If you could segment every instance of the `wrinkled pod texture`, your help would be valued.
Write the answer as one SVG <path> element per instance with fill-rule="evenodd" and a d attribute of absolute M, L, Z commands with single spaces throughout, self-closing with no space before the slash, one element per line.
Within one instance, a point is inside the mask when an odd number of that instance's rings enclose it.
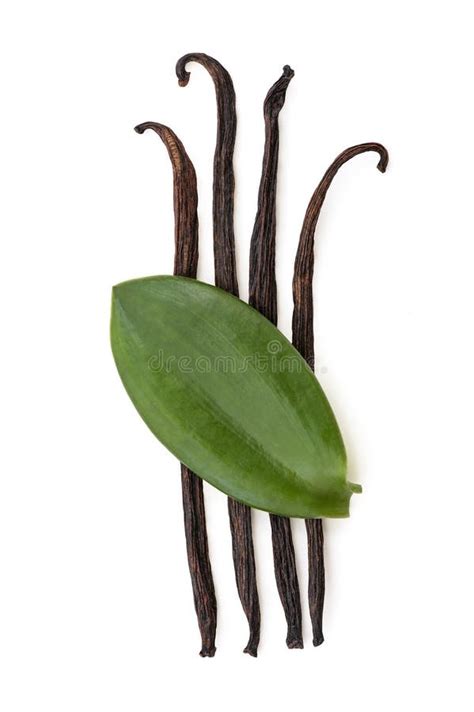
<path fill-rule="evenodd" d="M 258 310 L 274 324 L 277 325 L 277 289 L 275 273 L 276 225 L 276 198 L 279 143 L 279 129 L 278 122 L 279 114 L 285 102 L 287 88 L 294 75 L 293 70 L 286 64 L 282 75 L 269 90 L 264 102 L 265 144 L 258 198 L 257 212 L 250 247 L 249 284 L 249 304 Z M 287 636 L 286 641 L 289 648 L 303 648 L 301 605 L 295 555 L 290 519 L 275 515 L 270 515 L 275 576 L 279 594 L 287 622 Z"/>
<path fill-rule="evenodd" d="M 217 606 L 209 553 L 203 489 L 203 481 L 181 463 L 181 477 L 186 546 L 193 593 L 194 604 L 201 636 L 201 646 L 200 656 L 205 657 L 213 657 L 215 653 L 215 643 L 217 620 Z M 196 278 L 198 261 L 198 218 L 197 213 L 198 199 L 196 177 L 194 167 L 178 137 L 169 127 L 153 122 L 146 122 L 135 127 L 135 131 L 140 134 L 149 129 L 155 131 L 166 146 L 173 169 L 173 194 L 175 221 L 175 248 L 174 275 Z"/>
<path fill-rule="evenodd" d="M 365 143 L 348 148 L 336 158 L 327 170 L 312 196 L 307 209 L 301 233 L 295 262 L 293 282 L 293 295 L 294 305 L 292 329 L 293 333 L 293 344 L 314 371 L 313 297 L 313 289 L 312 284 L 314 268 L 314 236 L 322 205 L 332 181 L 342 165 L 354 157 L 366 152 L 377 152 L 380 158 L 377 168 L 384 173 L 388 163 L 388 151 L 379 143 Z M 322 519 L 307 519 L 305 521 L 308 544 L 308 595 L 314 647 L 324 642 L 323 627 L 323 614 L 325 589 L 324 540 Z"/>
<path fill-rule="evenodd" d="M 187 62 L 196 62 L 205 67 L 214 82 L 217 106 L 217 133 L 214 160 L 213 201 L 213 222 L 215 285 L 237 296 L 239 292 L 236 267 L 234 227 L 234 185 L 233 156 L 237 124 L 234 87 L 229 73 L 217 60 L 203 53 L 190 53 L 180 58 L 175 67 L 180 86 L 186 86 L 189 80 L 190 74 L 186 69 Z M 251 508 L 228 497 L 228 509 L 232 543 L 232 550 L 236 583 L 240 600 L 249 625 L 249 639 L 244 652 L 256 657 L 260 638 L 260 609 L 256 578 L 256 569 L 252 530 Z"/>

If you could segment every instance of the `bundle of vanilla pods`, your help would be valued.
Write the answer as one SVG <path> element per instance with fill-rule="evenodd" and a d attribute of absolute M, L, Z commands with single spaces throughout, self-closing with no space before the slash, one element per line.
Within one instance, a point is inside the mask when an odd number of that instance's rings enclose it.
<path fill-rule="evenodd" d="M 215 285 L 238 297 L 233 218 L 234 206 L 234 183 L 233 156 L 237 124 L 234 87 L 229 73 L 218 61 L 203 53 L 190 53 L 177 61 L 176 71 L 180 86 L 187 86 L 190 75 L 186 68 L 189 62 L 198 62 L 210 73 L 215 86 L 217 105 L 217 137 L 214 158 L 213 213 Z M 264 100 L 265 143 L 256 217 L 251 241 L 249 272 L 249 303 L 276 325 L 277 321 L 277 291 L 275 275 L 276 195 L 279 142 L 279 114 L 285 102 L 286 92 L 295 72 L 286 64 L 281 76 L 271 87 Z M 388 162 L 387 150 L 379 143 L 365 143 L 348 148 L 337 157 L 328 169 L 311 197 L 304 219 L 296 255 L 293 282 L 293 344 L 314 370 L 313 307 L 312 281 L 314 264 L 314 235 L 320 212 L 328 189 L 339 168 L 354 156 L 371 150 L 379 154 L 378 170 L 384 172 Z M 217 606 L 209 554 L 202 480 L 181 464 L 182 491 L 187 552 L 195 605 L 202 645 L 200 656 L 214 657 L 217 616 Z M 181 141 L 168 126 L 148 121 L 136 127 L 138 134 L 152 128 L 167 147 L 173 170 L 175 226 L 175 253 L 174 274 L 193 278 L 197 275 L 198 249 L 197 183 L 194 167 Z M 250 635 L 244 652 L 256 657 L 260 636 L 260 613 L 252 532 L 252 509 L 228 497 L 229 520 L 232 538 L 232 549 L 237 589 L 249 625 Z M 270 514 L 275 576 L 287 623 L 286 643 L 289 648 L 303 648 L 301 604 L 290 518 Z M 314 646 L 320 645 L 324 640 L 322 626 L 325 584 L 323 524 L 321 519 L 307 519 L 309 587 L 308 594 Z"/>

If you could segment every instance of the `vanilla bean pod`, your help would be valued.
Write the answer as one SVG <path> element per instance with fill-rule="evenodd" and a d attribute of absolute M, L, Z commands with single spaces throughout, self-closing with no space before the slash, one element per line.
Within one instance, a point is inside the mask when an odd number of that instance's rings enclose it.
<path fill-rule="evenodd" d="M 234 208 L 234 185 L 233 156 L 237 124 L 235 102 L 235 93 L 231 77 L 227 71 L 217 60 L 203 53 L 189 53 L 180 58 L 176 65 L 176 72 L 180 86 L 187 86 L 190 74 L 186 69 L 187 62 L 196 62 L 205 67 L 214 82 L 217 106 L 217 134 L 214 160 L 213 205 L 214 251 L 216 285 L 238 297 L 238 286 L 235 255 L 234 224 L 233 220 Z"/>
<path fill-rule="evenodd" d="M 250 246 L 249 295 L 249 303 L 256 308 L 275 325 L 277 324 L 277 290 L 275 272 L 276 212 L 276 200 L 279 140 L 278 118 L 285 101 L 287 88 L 294 75 L 293 70 L 286 64 L 282 75 L 267 93 L 264 104 L 265 140 L 261 179 L 259 187 L 257 211 Z"/>
<path fill-rule="evenodd" d="M 197 62 L 204 66 L 211 76 L 215 86 L 217 109 L 217 134 L 214 161 L 213 203 L 215 285 L 238 297 L 238 285 L 235 255 L 234 220 L 234 187 L 233 156 L 237 124 L 234 87 L 229 73 L 217 60 L 203 53 L 190 53 L 180 58 L 175 67 L 180 86 L 186 86 L 189 80 L 190 74 L 186 69 L 187 62 Z M 256 570 L 252 531 L 251 508 L 228 497 L 229 520 L 232 540 L 232 549 L 236 583 L 240 600 L 249 624 L 249 639 L 244 652 L 256 657 L 260 636 L 260 610 L 256 579 Z"/>
<path fill-rule="evenodd" d="M 294 267 L 293 288 L 294 309 L 293 314 L 293 344 L 314 371 L 313 289 L 312 285 L 314 266 L 314 235 L 321 209 L 332 181 L 342 165 L 357 155 L 370 151 L 378 153 L 380 158 L 377 168 L 384 173 L 388 163 L 388 153 L 382 145 L 377 143 L 365 143 L 348 148 L 339 155 L 327 170 L 312 196 L 307 209 L 301 233 Z M 309 574 L 308 589 L 309 607 L 313 633 L 313 644 L 318 647 L 324 640 L 322 627 L 325 587 L 324 542 L 322 519 L 309 519 L 305 521 L 308 541 L 308 570 Z"/>
<path fill-rule="evenodd" d="M 259 188 L 257 212 L 250 247 L 249 292 L 249 304 L 258 310 L 276 325 L 277 321 L 277 290 L 275 274 L 276 226 L 276 198 L 279 139 L 278 116 L 284 104 L 288 86 L 295 73 L 287 64 L 280 78 L 269 90 L 264 103 L 265 141 L 261 179 Z M 278 592 L 283 606 L 288 628 L 286 642 L 289 648 L 303 648 L 301 603 L 290 519 L 270 514 L 275 574 Z"/>
<path fill-rule="evenodd" d="M 215 653 L 215 642 L 217 618 L 217 606 L 209 554 L 202 480 L 181 463 L 182 493 L 187 554 L 193 592 L 194 603 L 201 635 L 202 647 L 200 653 L 201 657 L 213 657 Z M 146 122 L 135 127 L 135 131 L 140 134 L 149 129 L 154 130 L 165 144 L 172 164 L 173 174 L 173 194 L 175 221 L 175 250 L 174 275 L 195 278 L 197 273 L 198 255 L 198 217 L 197 212 L 198 198 L 195 169 L 181 142 L 176 135 L 169 127 L 153 122 Z"/>

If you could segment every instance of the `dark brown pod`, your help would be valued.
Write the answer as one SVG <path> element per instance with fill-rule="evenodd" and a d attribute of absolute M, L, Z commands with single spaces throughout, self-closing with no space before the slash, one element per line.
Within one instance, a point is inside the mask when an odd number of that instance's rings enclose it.
<path fill-rule="evenodd" d="M 207 531 L 202 480 L 181 463 L 182 494 L 188 563 L 192 585 L 194 603 L 201 636 L 202 647 L 200 653 L 201 657 L 213 657 L 215 653 L 215 643 L 217 620 L 217 606 L 208 547 Z M 198 258 L 198 217 L 197 212 L 198 198 L 195 169 L 184 148 L 183 144 L 172 130 L 165 125 L 153 122 L 146 122 L 135 127 L 135 131 L 140 134 L 149 129 L 155 131 L 165 144 L 171 161 L 173 172 L 173 192 L 175 223 L 175 250 L 174 275 L 196 278 Z"/>
<path fill-rule="evenodd" d="M 186 86 L 189 80 L 190 74 L 186 69 L 187 63 L 194 61 L 203 65 L 212 77 L 215 87 L 217 106 L 217 135 L 214 162 L 213 203 L 215 285 L 238 297 L 238 285 L 235 255 L 234 220 L 234 183 L 233 160 L 237 120 L 236 115 L 234 87 L 229 73 L 217 60 L 203 53 L 190 53 L 177 60 L 176 71 L 180 86 Z M 249 639 L 244 652 L 256 657 L 260 636 L 260 609 L 256 579 L 256 570 L 252 531 L 251 509 L 245 505 L 228 498 L 229 521 L 232 540 L 232 550 L 236 583 L 240 600 L 249 624 Z"/>
<path fill-rule="evenodd" d="M 205 67 L 214 82 L 217 106 L 217 132 L 214 162 L 213 204 L 214 246 L 215 276 L 217 286 L 237 296 L 238 286 L 235 257 L 234 220 L 234 191 L 235 183 L 233 165 L 233 157 L 237 125 L 235 93 L 231 77 L 225 68 L 215 59 L 204 53 L 189 53 L 180 58 L 176 65 L 176 72 L 180 86 L 187 86 L 191 74 L 186 69 L 186 65 L 191 62 L 196 62 Z"/>
<path fill-rule="evenodd" d="M 301 233 L 294 267 L 293 288 L 294 309 L 293 314 L 293 344 L 314 370 L 313 300 L 313 289 L 312 284 L 314 268 L 314 236 L 321 209 L 328 190 L 335 176 L 344 163 L 356 156 L 369 151 L 377 152 L 380 158 L 377 168 L 384 173 L 388 163 L 388 151 L 379 143 L 365 143 L 348 148 L 339 155 L 329 167 L 313 194 L 307 209 Z M 323 614 L 325 590 L 324 540 L 322 519 L 306 520 L 306 526 L 308 545 L 308 589 L 309 607 L 312 624 L 314 646 L 318 646 L 324 641 L 323 628 Z"/>
<path fill-rule="evenodd" d="M 275 273 L 276 227 L 276 198 L 279 140 L 278 118 L 285 101 L 287 88 L 294 75 L 293 70 L 286 64 L 282 75 L 270 89 L 264 102 L 265 142 L 257 211 L 250 248 L 249 285 L 249 304 L 258 310 L 273 323 L 277 324 L 277 289 Z M 275 574 L 278 592 L 283 606 L 287 623 L 287 644 L 289 648 L 303 648 L 301 605 L 295 555 L 292 537 L 290 520 L 276 515 L 270 515 Z"/>

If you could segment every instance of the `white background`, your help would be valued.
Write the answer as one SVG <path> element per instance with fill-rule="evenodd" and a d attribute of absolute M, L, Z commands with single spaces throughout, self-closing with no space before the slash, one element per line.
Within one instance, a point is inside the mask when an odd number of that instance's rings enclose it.
<path fill-rule="evenodd" d="M 1 88 L 0 138 L 2 471 L 0 506 L 0 704 L 2 712 L 27 711 L 276 710 L 472 710 L 473 488 L 472 434 L 474 269 L 472 27 L 469 2 L 302 1 L 238 3 L 211 2 L 27 1 L 5 2 L 0 20 Z M 211 182 L 215 131 L 215 91 L 205 70 L 194 64 L 188 88 L 177 87 L 174 61 L 191 50 L 216 56 L 232 73 L 237 94 L 239 125 L 236 152 L 236 228 L 241 295 L 247 296 L 248 248 L 255 212 L 263 143 L 262 101 L 286 62 L 296 70 L 281 117 L 277 264 L 281 329 L 290 335 L 292 268 L 300 227 L 309 197 L 328 164 L 346 145 L 373 140 L 387 144 L 392 160 L 384 177 L 375 168 L 377 157 L 367 154 L 346 165 L 333 184 L 318 226 L 315 279 L 316 347 L 321 382 L 336 411 L 348 448 L 351 480 L 362 483 L 365 494 L 353 498 L 351 519 L 327 522 L 327 595 L 324 646 L 312 648 L 307 610 L 304 524 L 293 523 L 304 612 L 305 650 L 290 651 L 285 648 L 285 623 L 274 583 L 268 517 L 256 512 L 254 519 L 263 625 L 258 660 L 242 654 L 248 631 L 234 585 L 225 497 L 205 486 L 210 542 L 219 609 L 216 658 L 201 660 L 184 546 L 178 465 L 144 426 L 124 392 L 113 363 L 108 338 L 110 287 L 125 279 L 173 270 L 172 176 L 166 152 L 156 135 L 136 136 L 132 126 L 148 119 L 170 124 L 185 143 L 199 176 L 201 241 L 200 278 L 212 282 Z"/>

